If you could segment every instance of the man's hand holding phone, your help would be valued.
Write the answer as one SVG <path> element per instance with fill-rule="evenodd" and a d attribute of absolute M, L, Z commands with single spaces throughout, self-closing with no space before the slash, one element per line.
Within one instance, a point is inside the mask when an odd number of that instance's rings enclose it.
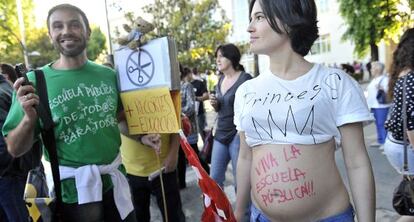
<path fill-rule="evenodd" d="M 37 119 L 37 114 L 36 109 L 35 107 L 39 105 L 39 99 L 38 95 L 35 94 L 35 89 L 31 83 L 28 80 L 27 75 L 26 77 L 27 70 L 23 64 L 18 64 L 15 69 L 16 69 L 16 73 L 18 77 L 18 78 L 13 85 L 13 87 L 16 91 L 16 97 L 21 105 L 25 114 L 26 114 L 24 118 L 25 118 L 31 122 L 35 122 Z"/>

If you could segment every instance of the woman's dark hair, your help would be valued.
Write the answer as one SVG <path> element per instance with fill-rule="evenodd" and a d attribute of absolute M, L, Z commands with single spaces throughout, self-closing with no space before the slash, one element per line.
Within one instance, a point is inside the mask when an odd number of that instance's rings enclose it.
<path fill-rule="evenodd" d="M 182 70 L 180 78 L 181 80 L 188 76 L 188 75 L 192 74 L 190 68 L 186 67 L 180 69 L 182 69 Z M 181 64 L 180 66 L 182 67 Z"/>
<path fill-rule="evenodd" d="M 292 48 L 295 52 L 303 56 L 307 55 L 311 48 L 314 42 L 318 38 L 317 15 L 317 9 L 314 0 L 257 0 L 258 1 L 269 24 L 274 31 L 280 34 L 286 33 L 290 39 Z M 250 1 L 249 15 L 250 16 L 256 0 Z M 283 27 L 279 27 L 277 20 L 281 21 Z"/>
<path fill-rule="evenodd" d="M 1 73 L 6 74 L 8 77 L 10 81 L 14 83 L 17 79 L 17 75 L 15 69 L 9 64 L 2 64 L 0 65 L 1 71 Z"/>
<path fill-rule="evenodd" d="M 50 17 L 55 11 L 62 10 L 67 10 L 77 12 L 82 18 L 86 27 L 88 32 L 91 33 L 91 29 L 87 17 L 83 11 L 79 8 L 73 5 L 69 4 L 59 4 L 50 9 L 48 13 L 47 20 L 47 26 L 49 31 L 50 29 Z"/>
<path fill-rule="evenodd" d="M 391 100 L 393 97 L 393 90 L 401 72 L 406 69 L 410 69 L 414 72 L 414 28 L 412 28 L 405 31 L 405 32 L 401 38 L 399 43 L 396 49 L 393 54 L 393 62 L 391 66 L 390 73 L 390 77 L 388 95 Z"/>
<path fill-rule="evenodd" d="M 241 54 L 238 48 L 238 47 L 233 44 L 229 43 L 230 44 L 219 45 L 217 48 L 215 52 L 215 55 L 217 58 L 217 54 L 219 50 L 223 56 L 224 57 L 230 60 L 234 69 L 237 71 L 245 71 L 244 67 L 240 64 Z"/>

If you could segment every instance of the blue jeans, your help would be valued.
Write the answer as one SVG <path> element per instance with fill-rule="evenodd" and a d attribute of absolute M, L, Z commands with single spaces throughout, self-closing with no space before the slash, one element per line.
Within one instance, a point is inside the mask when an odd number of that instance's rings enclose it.
<path fill-rule="evenodd" d="M 346 210 L 341 213 L 338 214 L 330 217 L 319 220 L 316 222 L 354 222 L 354 211 L 352 205 L 350 205 Z M 250 222 L 270 222 L 270 220 L 258 209 L 253 205 L 255 204 L 251 204 L 251 213 Z"/>
<path fill-rule="evenodd" d="M 4 214 L 3 216 L 7 218 L 6 222 L 7 221 L 12 222 L 27 222 L 29 219 L 29 215 L 25 203 L 23 199 L 24 188 L 25 186 L 26 178 L 17 177 L 11 176 L 0 177 L 0 206 Z"/>
<path fill-rule="evenodd" d="M 239 153 L 240 139 L 238 134 L 236 134 L 230 144 L 227 145 L 223 144 L 216 140 L 214 140 L 211 160 L 210 175 L 213 180 L 215 180 L 220 187 L 223 187 L 224 182 L 225 178 L 225 174 L 229 161 L 231 160 L 233 171 L 234 181 L 236 181 L 236 172 L 238 155 Z"/>
<path fill-rule="evenodd" d="M 389 107 L 384 107 L 386 108 L 371 108 L 371 111 L 374 115 L 376 128 L 377 134 L 377 142 L 380 144 L 384 144 L 386 138 L 387 132 L 384 126 L 384 124 L 387 118 L 388 110 L 389 112 Z"/>

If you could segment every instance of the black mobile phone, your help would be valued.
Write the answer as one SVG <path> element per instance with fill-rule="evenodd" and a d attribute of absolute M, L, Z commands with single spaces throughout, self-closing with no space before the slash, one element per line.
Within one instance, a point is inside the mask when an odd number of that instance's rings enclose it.
<path fill-rule="evenodd" d="M 26 74 L 27 74 L 28 71 L 25 65 L 26 64 L 20 63 L 18 64 L 16 64 L 15 69 L 16 73 L 18 78 L 23 77 L 25 78 L 25 80 L 23 84 L 21 85 L 26 85 L 30 84 Z"/>

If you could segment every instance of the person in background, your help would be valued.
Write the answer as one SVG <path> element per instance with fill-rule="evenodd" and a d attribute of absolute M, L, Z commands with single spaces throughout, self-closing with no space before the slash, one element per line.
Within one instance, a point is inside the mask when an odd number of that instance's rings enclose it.
<path fill-rule="evenodd" d="M 215 90 L 216 85 L 218 81 L 218 77 L 217 76 L 214 72 L 210 70 L 206 70 L 207 82 L 207 88 L 209 93 L 210 93 Z"/>
<path fill-rule="evenodd" d="M 366 65 L 366 69 L 369 75 L 369 79 L 371 79 L 372 75 L 372 70 L 371 72 L 372 66 L 372 62 L 373 62 L 371 58 L 368 63 Z"/>
<path fill-rule="evenodd" d="M 211 168 L 210 175 L 212 179 L 216 181 L 219 186 L 223 188 L 225 178 L 225 174 L 229 161 L 231 161 L 234 179 L 236 179 L 236 169 L 240 142 L 236 127 L 233 122 L 234 110 L 234 100 L 236 91 L 241 84 L 252 78 L 251 75 L 245 72 L 243 67 L 240 63 L 241 55 L 239 49 L 233 44 L 225 44 L 217 47 L 216 52 L 215 52 L 217 68 L 223 75 L 220 76 L 218 83 L 216 87 L 215 94 L 211 94 L 210 101 L 211 105 L 217 113 L 217 125 L 215 131 L 211 161 Z"/>
<path fill-rule="evenodd" d="M 374 115 L 377 135 L 377 143 L 372 144 L 369 146 L 377 146 L 383 149 L 383 145 L 385 142 L 387 132 L 384 125 L 387 117 L 389 108 L 391 104 L 390 103 L 384 104 L 380 104 L 377 100 L 377 93 L 380 88 L 386 92 L 387 92 L 388 86 L 388 77 L 384 70 L 385 67 L 383 63 L 377 62 L 372 62 L 372 72 L 373 78 L 367 87 L 367 104 L 371 111 Z"/>
<path fill-rule="evenodd" d="M 237 168 L 237 191 L 235 215 L 238 221 L 244 217 L 247 204 L 251 202 L 251 221 L 269 222 L 274 221 L 314 221 L 325 222 L 330 221 L 353 222 L 355 213 L 358 221 L 375 222 L 375 187 L 372 169 L 365 145 L 362 122 L 373 120 L 360 85 L 343 71 L 308 62 L 305 58 L 318 36 L 317 17 L 317 8 L 314 0 L 251 0 L 250 5 L 250 23 L 247 30 L 250 34 L 250 49 L 252 53 L 267 55 L 270 60 L 268 69 L 264 71 L 257 77 L 242 84 L 237 91 L 234 104 L 234 121 L 240 136 L 240 150 Z M 356 209 L 354 212 L 347 188 L 344 184 L 335 162 L 335 152 L 340 145 L 344 158 L 353 202 Z"/>
<path fill-rule="evenodd" d="M 148 146 L 126 136 L 121 134 L 122 144 L 121 146 L 122 160 L 127 172 L 127 175 L 131 190 L 134 205 L 136 212 L 136 220 L 139 222 L 151 222 L 150 207 L 151 194 L 155 195 L 157 203 L 165 222 L 167 220 L 164 209 L 163 197 L 166 199 L 167 209 L 168 221 L 184 222 L 185 221 L 177 179 L 177 174 L 176 170 L 178 158 L 179 140 L 178 134 L 161 134 L 161 148 L 159 153 Z M 162 173 L 163 184 L 165 191 L 165 198 L 163 196 L 159 172 Z M 151 176 L 153 174 L 156 176 Z"/>
<path fill-rule="evenodd" d="M 21 222 L 27 222 L 29 216 L 23 197 L 24 190 L 28 172 L 20 168 L 19 163 L 22 163 L 23 157 L 14 159 L 9 153 L 7 149 L 7 145 L 2 134 L 0 134 L 0 221 Z M 9 80 L 5 78 L 6 74 L 0 76 L 0 127 L 2 128 L 8 114 L 12 101 L 12 94 L 13 90 Z M 2 75 L 7 69 L 8 65 L 3 64 L 1 65 Z M 38 151 L 39 154 L 37 164 L 40 160 L 40 148 Z"/>
<path fill-rule="evenodd" d="M 355 73 L 359 73 L 360 74 L 362 72 L 361 67 L 361 63 L 360 63 L 357 61 L 353 61 L 353 64 L 352 65 L 355 71 Z"/>
<path fill-rule="evenodd" d="M 190 81 L 195 91 L 195 98 L 196 104 L 195 102 L 197 117 L 197 121 L 198 131 L 203 141 L 205 140 L 205 133 L 204 131 L 207 125 L 206 118 L 206 111 L 204 105 L 204 101 L 209 99 L 209 95 L 208 93 L 206 81 L 200 77 L 198 73 L 196 68 L 193 68 L 193 75 L 191 75 L 191 79 Z"/>
<path fill-rule="evenodd" d="M 11 85 L 16 81 L 17 77 L 16 71 L 15 71 L 14 67 L 9 64 L 5 64 L 5 63 L 0 65 L 1 73 L 6 79 L 7 80 L 8 80 Z"/>
<path fill-rule="evenodd" d="M 195 67 L 193 68 L 192 69 L 192 73 L 193 79 L 203 81 L 205 84 L 206 82 L 206 76 L 203 74 L 199 73 L 198 69 Z"/>
<path fill-rule="evenodd" d="M 384 145 L 384 152 L 391 165 L 395 168 L 397 172 L 402 173 L 403 169 L 404 149 L 404 142 L 409 143 L 408 144 L 408 172 L 404 172 L 409 175 L 414 175 L 414 100 L 414 94 L 412 93 L 414 90 L 414 27 L 405 31 L 396 49 L 393 54 L 393 61 L 391 66 L 388 96 L 392 99 L 393 104 L 389 118 L 386 122 L 385 126 L 388 131 L 388 135 Z M 403 104 L 406 103 L 406 119 L 407 131 L 404 132 L 403 127 Z M 406 216 L 402 216 L 397 222 L 403 222 L 414 221 L 414 217 Z M 404 141 L 403 136 L 406 132 L 408 141 Z M 406 90 L 406 96 L 403 100 L 403 91 Z M 406 78 L 406 84 L 403 83 Z"/>
<path fill-rule="evenodd" d="M 198 139 L 197 118 L 195 110 L 195 98 L 194 89 L 190 81 L 191 77 L 191 70 L 186 67 L 181 70 L 181 109 L 182 113 L 190 120 L 191 126 L 191 131 L 189 135 L 187 135 L 187 139 L 189 143 L 198 156 L 199 154 L 199 150 L 197 145 Z M 178 169 L 178 178 L 180 190 L 186 187 L 186 159 L 185 154 L 180 146 L 179 152 Z M 200 158 L 199 159 L 201 164 L 208 174 L 210 172 L 210 168 L 208 164 Z"/>

